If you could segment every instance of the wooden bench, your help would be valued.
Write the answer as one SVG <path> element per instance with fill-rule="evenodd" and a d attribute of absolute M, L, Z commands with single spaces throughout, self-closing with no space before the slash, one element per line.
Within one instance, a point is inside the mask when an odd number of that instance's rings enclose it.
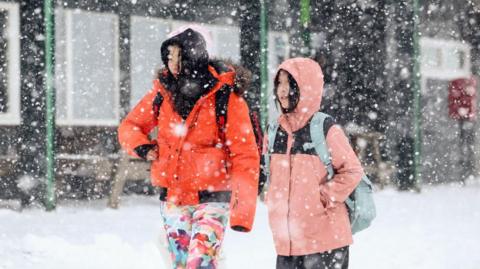
<path fill-rule="evenodd" d="M 106 155 L 72 154 L 60 153 L 55 156 L 56 164 L 57 191 L 59 190 L 68 189 L 68 187 L 64 186 L 66 178 L 71 177 L 89 178 L 93 179 L 93 184 L 101 184 L 107 186 L 111 186 L 108 199 L 108 206 L 112 208 L 118 208 L 121 194 L 127 180 L 144 180 L 149 178 L 150 163 L 137 158 L 130 157 L 124 153 L 118 153 Z M 17 156 L 2 156 L 0 158 L 0 177 L 8 176 L 12 171 L 17 161 Z M 18 207 L 10 205 L 10 201 L 0 200 L 0 208 L 4 207 Z M 95 186 L 88 186 L 93 188 Z M 6 202 L 9 202 L 7 206 Z"/>
<path fill-rule="evenodd" d="M 111 154 L 103 156 L 99 155 L 79 154 L 68 154 L 60 153 L 55 156 L 56 162 L 56 166 L 60 168 L 59 173 L 60 176 L 69 174 L 73 174 L 81 176 L 89 176 L 93 177 L 97 180 L 109 180 L 112 176 L 115 161 L 118 159 L 118 154 Z"/>
<path fill-rule="evenodd" d="M 11 176 L 14 172 L 15 167 L 19 157 L 12 155 L 0 155 L 0 180 L 9 180 L 1 184 L 3 188 L 15 188 L 11 185 L 17 183 L 12 181 L 12 179 L 6 179 Z M 9 209 L 17 211 L 21 211 L 22 207 L 21 200 L 13 198 L 10 193 L 5 195 L 9 198 L 0 199 L 0 209 Z M 16 192 L 12 190 L 3 190 L 7 192 L 11 191 Z"/>
<path fill-rule="evenodd" d="M 17 156 L 4 155 L 0 155 L 0 177 L 6 176 L 10 174 L 14 168 L 18 159 Z"/>
<path fill-rule="evenodd" d="M 118 208 L 121 193 L 123 192 L 123 189 L 127 180 L 144 180 L 150 178 L 150 162 L 145 161 L 141 159 L 135 158 L 129 156 L 125 153 L 121 153 L 119 158 L 116 164 L 111 191 L 107 205 L 111 208 Z"/>
<path fill-rule="evenodd" d="M 118 158 L 118 154 L 99 155 L 91 154 L 78 154 L 58 153 L 55 157 L 57 192 L 59 197 L 80 198 L 90 197 L 93 195 L 97 195 L 102 198 L 105 195 L 111 180 L 114 174 L 115 163 Z"/>
<path fill-rule="evenodd" d="M 361 133 L 356 133 L 350 134 L 354 148 L 361 162 L 362 162 L 365 173 L 370 176 L 373 182 L 374 183 L 381 188 L 391 183 L 391 177 L 395 171 L 395 167 L 393 163 L 383 160 L 380 151 L 380 141 L 384 140 L 385 138 L 383 134 L 376 132 L 363 132 Z"/>

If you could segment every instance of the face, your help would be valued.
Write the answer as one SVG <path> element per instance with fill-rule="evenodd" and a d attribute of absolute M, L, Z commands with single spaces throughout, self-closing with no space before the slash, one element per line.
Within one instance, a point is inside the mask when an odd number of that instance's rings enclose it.
<path fill-rule="evenodd" d="M 176 45 L 173 45 L 168 47 L 169 54 L 168 55 L 168 68 L 172 74 L 176 77 L 177 77 L 181 70 L 181 51 L 180 47 Z"/>
<path fill-rule="evenodd" d="M 290 86 L 288 78 L 288 74 L 285 70 L 280 70 L 278 78 L 277 92 L 277 96 L 280 104 L 283 109 L 288 109 L 289 107 L 289 101 L 290 95 L 289 97 L 290 90 Z"/>

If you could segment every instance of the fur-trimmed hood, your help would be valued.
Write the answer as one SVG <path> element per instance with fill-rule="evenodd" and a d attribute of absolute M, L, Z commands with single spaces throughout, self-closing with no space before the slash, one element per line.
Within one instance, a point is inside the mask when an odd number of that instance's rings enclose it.
<path fill-rule="evenodd" d="M 252 74 L 249 70 L 242 66 L 235 64 L 230 59 L 210 59 L 208 53 L 205 39 L 201 33 L 191 28 L 187 28 L 187 29 L 171 37 L 162 43 L 161 48 L 161 58 L 164 65 L 168 67 L 168 46 L 172 45 L 176 45 L 180 47 L 182 51 L 182 69 L 188 68 L 191 71 L 195 70 L 202 76 L 206 76 L 205 81 L 210 79 L 208 72 L 208 66 L 212 66 L 218 74 L 223 74 L 227 72 L 235 71 L 234 84 L 234 92 L 240 95 L 247 91 L 252 79 Z M 158 78 L 162 78 L 163 82 L 167 82 L 167 87 L 173 83 L 175 79 L 169 73 L 168 68 L 159 71 Z"/>
<path fill-rule="evenodd" d="M 231 60 L 227 59 L 213 59 L 210 64 L 216 71 L 220 73 L 229 72 L 233 70 L 235 74 L 234 75 L 234 80 L 233 89 L 236 94 L 241 95 L 247 91 L 250 86 L 252 79 L 252 75 L 251 71 L 244 67 L 240 65 L 234 64 Z"/>
<path fill-rule="evenodd" d="M 233 87 L 233 91 L 238 95 L 243 95 L 249 88 L 251 84 L 252 80 L 252 74 L 250 70 L 240 65 L 234 64 L 231 60 L 219 59 L 213 59 L 209 61 L 209 66 L 213 67 L 218 74 L 224 74 L 230 72 L 234 72 L 233 75 L 234 82 Z M 174 78 L 169 74 L 168 70 L 165 66 L 157 71 L 157 78 L 168 88 L 170 84 Z"/>
<path fill-rule="evenodd" d="M 209 57 L 204 37 L 198 32 L 189 28 L 184 31 L 168 39 L 162 43 L 161 48 L 161 57 L 164 64 L 166 67 L 168 64 L 168 56 L 169 52 L 168 47 L 172 45 L 178 46 L 181 48 L 182 64 L 182 69 L 183 73 L 187 68 L 190 74 L 198 72 L 202 74 L 202 73 L 206 72 L 208 65 L 209 61 Z"/>

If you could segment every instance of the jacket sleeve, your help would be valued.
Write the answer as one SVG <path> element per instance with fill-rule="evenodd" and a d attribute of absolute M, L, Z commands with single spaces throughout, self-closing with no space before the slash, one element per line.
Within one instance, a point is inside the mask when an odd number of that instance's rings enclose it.
<path fill-rule="evenodd" d="M 343 203 L 353 191 L 360 181 L 364 173 L 361 164 L 349 143 L 348 139 L 341 128 L 335 124 L 329 130 L 326 138 L 332 160 L 332 163 L 335 173 L 332 179 L 324 183 L 320 187 L 320 195 L 325 207 L 328 208 L 335 206 L 335 203 Z"/>
<path fill-rule="evenodd" d="M 153 102 L 157 92 L 157 91 L 153 89 L 148 92 L 132 110 L 128 114 L 122 121 L 118 129 L 118 139 L 121 146 L 128 154 L 137 157 L 144 158 L 149 149 L 153 148 L 157 143 L 148 137 L 149 132 L 158 124 L 153 109 Z"/>
<path fill-rule="evenodd" d="M 256 143 L 249 115 L 248 107 L 244 99 L 235 94 L 231 94 L 228 104 L 228 110 L 226 130 L 226 144 L 229 148 L 230 152 L 230 156 L 229 160 L 231 165 L 228 170 L 229 172 L 232 195 L 230 206 L 230 225 L 234 230 L 247 232 L 252 229 L 256 206 L 258 188 L 259 166 L 260 162 L 258 149 Z"/>
<path fill-rule="evenodd" d="M 269 141 L 268 140 L 268 127 L 263 137 L 262 148 L 262 150 L 260 158 L 260 167 L 259 178 L 259 182 L 258 187 L 259 185 L 258 195 L 259 195 L 263 192 L 267 191 L 267 189 L 265 188 L 269 187 L 264 185 L 267 183 L 267 169 L 270 169 L 270 167 L 266 167 L 266 163 L 265 159 L 267 155 Z"/>

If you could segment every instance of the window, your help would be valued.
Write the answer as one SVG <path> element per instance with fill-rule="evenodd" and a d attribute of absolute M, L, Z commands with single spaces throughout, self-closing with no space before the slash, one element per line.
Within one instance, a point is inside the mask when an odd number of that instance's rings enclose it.
<path fill-rule="evenodd" d="M 269 32 L 268 47 L 268 97 L 267 95 L 269 112 L 268 114 L 270 119 L 276 117 L 278 113 L 275 102 L 273 98 L 274 77 L 277 69 L 280 64 L 289 57 L 289 41 L 288 34 L 279 32 Z"/>
<path fill-rule="evenodd" d="M 223 59 L 230 59 L 234 62 L 239 63 L 240 61 L 240 28 L 233 26 L 217 25 L 207 24 L 199 24 L 212 36 L 205 38 L 207 39 L 209 55 L 213 57 L 219 57 Z M 192 23 L 182 21 L 172 21 L 172 29 L 176 29 L 182 26 L 188 25 Z M 211 39 L 211 42 L 208 42 L 208 39 Z"/>
<path fill-rule="evenodd" d="M 20 74 L 19 61 L 20 57 L 19 46 L 19 9 L 18 4 L 0 2 L 0 124 L 13 125 L 20 123 Z"/>
<path fill-rule="evenodd" d="M 240 63 L 240 29 L 237 27 L 228 26 L 212 25 L 204 25 L 212 34 L 212 38 L 213 40 L 211 56 L 216 57 L 220 57 L 223 59 L 229 59 L 236 63 Z"/>
<path fill-rule="evenodd" d="M 118 20 L 118 16 L 113 14 L 99 13 L 65 9 L 56 9 L 56 69 L 57 109 L 57 123 L 67 125 L 117 125 L 119 118 L 119 85 Z"/>
<path fill-rule="evenodd" d="M 421 50 L 421 70 L 422 76 L 439 79 L 446 80 L 456 79 L 457 78 L 470 76 L 470 46 L 459 41 L 435 39 L 429 38 L 422 38 L 420 42 Z"/>
<path fill-rule="evenodd" d="M 152 87 L 152 82 L 155 76 L 155 71 L 162 66 L 160 51 L 161 43 L 166 39 L 168 34 L 171 30 L 170 22 L 166 20 L 147 18 L 145 17 L 131 16 L 131 52 L 130 56 L 131 70 L 131 82 L 132 88 L 131 92 L 130 105 L 132 108 Z"/>
<path fill-rule="evenodd" d="M 160 49 L 162 42 L 166 40 L 169 33 L 173 30 L 192 23 L 183 21 L 179 21 L 147 18 L 145 17 L 132 16 L 131 21 L 131 74 L 132 82 L 130 104 L 131 108 L 151 89 L 155 71 L 163 65 L 160 54 Z M 240 62 L 240 32 L 239 27 L 204 24 L 200 25 L 211 34 L 210 38 L 211 40 L 207 48 L 211 57 L 217 56 L 224 58 L 229 58 L 235 62 Z"/>
<path fill-rule="evenodd" d="M 442 49 L 440 48 L 427 48 L 423 53 L 423 57 L 422 62 L 425 67 L 432 68 L 441 68 L 442 64 Z"/>

